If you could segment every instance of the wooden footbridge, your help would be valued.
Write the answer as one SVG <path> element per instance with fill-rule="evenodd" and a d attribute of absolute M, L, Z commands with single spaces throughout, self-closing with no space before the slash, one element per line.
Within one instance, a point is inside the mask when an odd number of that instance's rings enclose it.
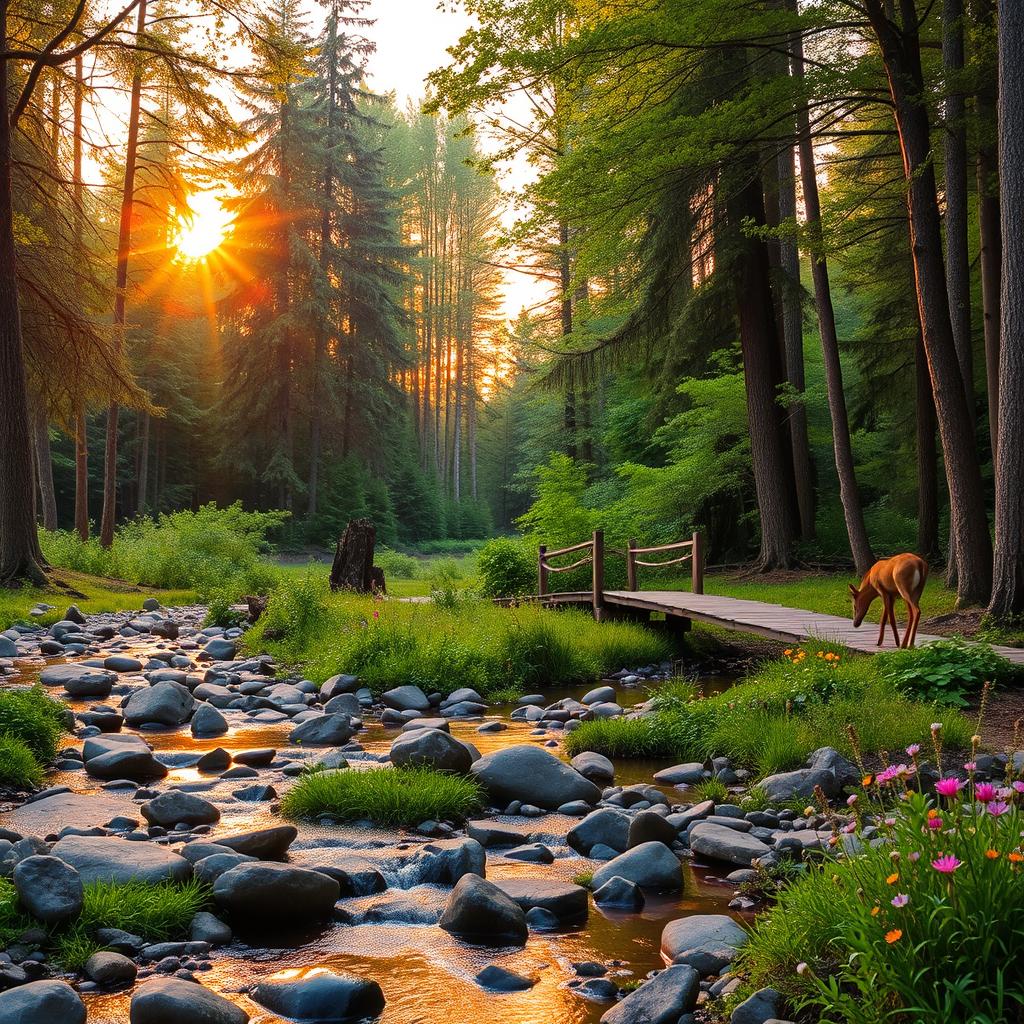
<path fill-rule="evenodd" d="M 664 616 L 667 627 L 683 631 L 693 620 L 796 645 L 812 639 L 832 641 L 859 653 L 872 654 L 895 648 L 890 630 L 881 648 L 877 644 L 877 624 L 867 623 L 857 630 L 851 619 L 759 601 L 704 594 L 704 550 L 701 535 L 695 532 L 689 540 L 651 547 L 639 547 L 631 540 L 624 552 L 605 548 L 603 532 L 598 529 L 588 541 L 553 551 L 541 545 L 538 555 L 538 600 L 547 606 L 590 606 L 596 619 L 650 619 L 652 613 Z M 686 564 L 690 565 L 691 591 L 639 590 L 638 569 Z M 588 592 L 553 592 L 550 588 L 550 574 L 575 570 L 589 564 L 592 569 L 592 586 Z M 626 558 L 627 590 L 605 590 L 605 558 L 609 553 Z M 997 646 L 993 649 L 1014 663 L 1024 664 L 1024 649 Z M 917 639 L 918 647 L 941 638 L 919 632 Z M 576 556 L 567 564 L 563 561 L 567 556 Z"/>

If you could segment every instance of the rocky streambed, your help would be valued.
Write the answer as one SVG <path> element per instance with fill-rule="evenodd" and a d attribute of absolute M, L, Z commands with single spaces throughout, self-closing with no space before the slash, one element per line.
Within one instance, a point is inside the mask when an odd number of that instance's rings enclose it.
<path fill-rule="evenodd" d="M 562 736 L 587 718 L 637 713 L 665 665 L 624 672 L 587 692 L 550 689 L 508 706 L 491 706 L 468 687 L 444 699 L 404 685 L 376 699 L 352 676 L 336 675 L 319 689 L 304 679 L 284 676 L 268 657 L 238 658 L 240 629 L 203 628 L 203 608 L 162 609 L 151 600 L 141 612 L 70 617 L 46 629 L 15 628 L 0 637 L 1 686 L 41 684 L 70 706 L 75 741 L 62 750 L 45 791 L 8 801 L 0 822 L 0 875 L 13 879 L 21 901 L 44 924 L 77 914 L 83 882 L 198 878 L 212 886 L 213 905 L 193 919 L 188 940 L 154 943 L 127 933 L 98 935 L 105 947 L 79 975 L 66 975 L 39 950 L 39 935 L 23 935 L 0 956 L 0 1023 L 104 1022 L 381 1020 L 387 1024 L 429 1024 L 477 1018 L 510 1023 L 672 1024 L 700 1019 L 704 1003 L 736 986 L 728 968 L 745 936 L 741 923 L 751 903 L 736 894 L 754 864 L 796 858 L 828 841 L 824 820 L 692 799 L 688 787 L 713 775 L 730 784 L 744 780 L 725 760 L 693 766 L 611 761 L 583 753 L 569 764 L 561 754 Z M 407 830 L 387 830 L 367 822 L 285 822 L 278 802 L 312 763 L 347 772 L 376 771 L 393 761 L 469 773 L 484 785 L 489 808 L 463 825 L 429 820 Z M 779 802 L 821 787 L 835 793 L 853 768 L 833 751 L 822 750 L 805 770 L 768 781 Z M 759 1024 L 779 1016 L 773 994 L 767 991 L 732 1015 L 737 1024 Z"/>

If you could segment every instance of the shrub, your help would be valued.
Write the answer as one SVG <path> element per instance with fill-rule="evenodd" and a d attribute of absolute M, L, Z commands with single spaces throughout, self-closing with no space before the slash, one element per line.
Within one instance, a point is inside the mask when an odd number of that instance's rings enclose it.
<path fill-rule="evenodd" d="M 27 745 L 19 739 L 9 736 L 0 736 L 0 786 L 16 789 L 31 789 L 40 786 L 43 780 L 43 769 Z"/>
<path fill-rule="evenodd" d="M 726 784 L 719 779 L 714 778 L 703 780 L 693 785 L 690 790 L 690 795 L 696 801 L 710 800 L 716 803 L 725 803 L 729 798 L 729 792 Z"/>
<path fill-rule="evenodd" d="M 489 540 L 477 553 L 477 567 L 482 593 L 488 597 L 517 597 L 532 593 L 537 589 L 537 554 L 534 547 L 521 539 L 503 537 Z"/>
<path fill-rule="evenodd" d="M 959 637 L 935 641 L 919 648 L 899 650 L 877 654 L 874 659 L 879 673 L 900 691 L 928 701 L 953 706 L 966 706 L 968 694 L 979 691 L 986 680 L 997 684 L 1009 679 L 1017 672 L 1012 663 L 995 652 L 989 644 L 970 643 Z"/>
<path fill-rule="evenodd" d="M 384 572 L 386 580 L 397 579 L 417 579 L 419 565 L 417 559 L 412 556 L 395 551 L 385 546 L 379 546 L 375 549 L 374 558 L 374 564 Z"/>
<path fill-rule="evenodd" d="M 391 827 L 409 827 L 430 820 L 460 823 L 483 806 L 482 792 L 476 780 L 426 768 L 380 768 L 365 770 L 315 771 L 303 775 L 282 801 L 281 809 L 284 816 L 295 819 L 310 819 L 325 814 L 340 820 L 368 820 Z"/>
<path fill-rule="evenodd" d="M 27 689 L 0 689 L 0 735 L 21 741 L 30 751 L 36 760 L 44 764 L 54 760 L 65 723 L 66 709 L 62 703 L 49 697 L 39 684 Z"/>

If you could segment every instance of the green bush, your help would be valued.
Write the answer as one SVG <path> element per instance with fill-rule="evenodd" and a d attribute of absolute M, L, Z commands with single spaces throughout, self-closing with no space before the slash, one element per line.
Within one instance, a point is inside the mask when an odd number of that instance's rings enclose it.
<path fill-rule="evenodd" d="M 41 532 L 40 541 L 47 560 L 56 567 L 158 587 L 192 588 L 204 597 L 216 590 L 228 592 L 233 599 L 249 592 L 265 592 L 277 577 L 273 569 L 261 561 L 260 554 L 267 546 L 266 535 L 286 520 L 290 513 L 282 511 L 246 512 L 239 502 L 222 509 L 211 503 L 198 509 L 163 514 L 155 519 L 142 518 L 120 525 L 110 548 L 103 548 L 95 537 L 84 543 L 74 531 Z"/>
<path fill-rule="evenodd" d="M 19 739 L 9 736 L 0 736 L 0 787 L 8 787 L 14 789 L 32 789 L 41 785 L 44 777 L 42 768 L 27 745 Z"/>
<path fill-rule="evenodd" d="M 46 764 L 54 759 L 65 724 L 66 708 L 62 703 L 48 696 L 40 684 L 26 689 L 0 689 L 0 736 L 16 739 L 24 744 L 39 763 Z"/>
<path fill-rule="evenodd" d="M 375 549 L 374 558 L 374 564 L 384 572 L 385 580 L 398 579 L 413 579 L 417 578 L 419 566 L 418 560 L 412 556 L 395 551 L 385 546 L 379 546 Z"/>
<path fill-rule="evenodd" d="M 690 790 L 689 794 L 695 802 L 710 800 L 716 803 L 725 803 L 729 798 L 729 792 L 726 784 L 719 779 L 714 778 L 703 780 L 693 785 Z"/>
<path fill-rule="evenodd" d="M 522 539 L 500 537 L 488 541 L 477 554 L 477 568 L 482 593 L 487 597 L 517 597 L 534 593 L 537 586 L 537 551 L 535 547 Z"/>
<path fill-rule="evenodd" d="M 1018 673 L 1015 665 L 995 652 L 989 644 L 968 642 L 960 638 L 937 640 L 922 647 L 881 653 L 875 656 L 876 667 L 882 677 L 890 681 L 902 692 L 926 700 L 950 706 L 966 706 L 968 695 L 978 692 L 986 681 L 994 683 L 1005 682 Z"/>
<path fill-rule="evenodd" d="M 281 810 L 285 817 L 303 820 L 329 815 L 340 820 L 368 820 L 391 827 L 409 827 L 431 820 L 460 823 L 483 806 L 482 792 L 476 780 L 426 768 L 380 768 L 364 770 L 314 771 L 304 774 L 282 801 Z"/>

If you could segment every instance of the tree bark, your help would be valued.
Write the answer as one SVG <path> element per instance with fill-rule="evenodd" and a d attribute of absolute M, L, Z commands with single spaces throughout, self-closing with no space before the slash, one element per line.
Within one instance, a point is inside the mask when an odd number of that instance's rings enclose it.
<path fill-rule="evenodd" d="M 74 511 L 75 529 L 83 542 L 89 539 L 90 527 L 88 503 L 88 452 L 87 425 L 84 406 L 80 403 L 76 413 L 75 434 L 75 507 Z"/>
<path fill-rule="evenodd" d="M 572 295 L 570 291 L 571 281 L 571 266 L 569 246 L 569 227 L 567 221 L 559 221 L 559 277 L 561 290 L 560 307 L 560 317 L 561 335 L 566 338 L 573 332 L 573 312 Z M 574 389 L 569 384 L 564 395 L 563 416 L 563 425 L 565 433 L 565 448 L 567 456 L 574 460 L 578 457 L 576 409 L 576 398 Z"/>
<path fill-rule="evenodd" d="M 128 267 L 131 244 L 132 216 L 134 201 L 134 183 L 137 159 L 142 83 L 141 63 L 137 63 L 132 78 L 123 187 L 121 201 L 117 252 L 114 309 L 114 324 L 116 332 L 124 332 Z M 113 543 L 116 512 L 119 406 L 112 401 L 108 406 L 104 463 L 103 500 L 101 518 L 100 541 L 105 548 Z M 145 32 L 147 0 L 141 0 L 137 12 L 136 40 L 141 46 Z"/>
<path fill-rule="evenodd" d="M 913 0 L 900 0 L 902 27 L 887 18 L 882 0 L 865 0 L 865 8 L 882 52 L 892 98 L 908 190 L 907 199 L 918 306 L 934 394 L 946 469 L 958 575 L 958 606 L 987 602 L 991 592 L 992 553 L 972 414 L 968 404 L 951 321 L 942 247 L 942 236 L 917 28 L 917 14 Z"/>
<path fill-rule="evenodd" d="M 43 528 L 49 531 L 55 531 L 58 527 L 56 502 L 52 466 L 52 456 L 49 432 L 49 424 L 45 404 L 41 396 L 37 396 L 33 406 L 33 442 L 35 454 L 36 477 L 38 482 L 40 502 L 39 508 L 41 515 Z"/>
<path fill-rule="evenodd" d="M 1024 203 L 1024 7 L 1016 0 L 999 0 L 999 156 L 1003 245 L 1001 322 L 1002 348 L 999 369 L 999 438 L 996 467 L 995 548 L 992 596 L 988 609 L 990 615 L 1004 621 L 1024 613 L 1024 235 L 1020 232 L 1019 215 Z"/>
<path fill-rule="evenodd" d="M 938 527 L 938 489 L 935 409 L 923 340 L 918 332 L 915 348 L 915 409 L 917 469 L 917 514 L 918 518 L 916 552 L 928 561 L 939 557 Z"/>
<path fill-rule="evenodd" d="M 828 268 L 822 245 L 820 204 L 808 107 L 801 101 L 797 114 L 801 179 L 810 254 L 812 278 L 832 429 L 834 457 L 840 489 L 840 496 L 851 553 L 857 573 L 863 576 L 875 561 L 865 523 L 856 475 L 835 318 Z M 797 31 L 792 38 L 793 75 L 802 82 L 804 77 L 803 39 Z M 796 11 L 796 0 L 788 0 L 791 10 Z"/>
<path fill-rule="evenodd" d="M 151 418 L 148 413 L 143 411 L 139 413 L 139 453 L 137 477 L 137 497 L 136 510 L 139 515 L 144 515 L 148 507 L 148 495 L 150 448 Z"/>
<path fill-rule="evenodd" d="M 350 590 L 360 593 L 368 593 L 372 591 L 374 550 L 375 544 L 375 526 L 369 519 L 363 518 L 350 521 L 338 542 L 330 574 L 330 587 L 332 591 L 343 590 Z"/>
<path fill-rule="evenodd" d="M 84 208 L 84 188 L 82 162 L 82 122 L 84 91 L 83 59 L 79 55 L 75 60 L 75 83 L 73 95 L 73 147 L 74 237 L 77 248 L 80 252 L 83 244 Z M 88 505 L 88 450 L 87 427 L 84 398 L 78 395 L 75 422 L 75 501 L 74 516 L 75 528 L 82 541 L 88 541 L 90 528 Z"/>

